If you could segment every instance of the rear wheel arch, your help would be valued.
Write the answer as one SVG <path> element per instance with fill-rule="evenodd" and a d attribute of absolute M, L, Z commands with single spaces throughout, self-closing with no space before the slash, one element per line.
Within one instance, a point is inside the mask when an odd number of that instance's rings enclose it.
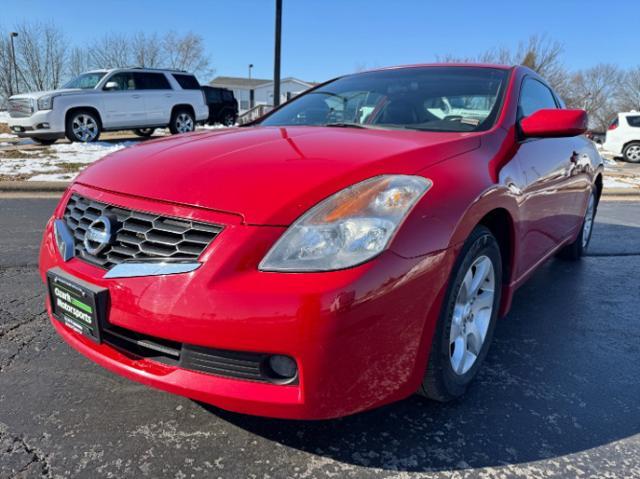
<path fill-rule="evenodd" d="M 179 111 L 187 110 L 193 117 L 195 121 L 196 118 L 195 111 L 192 105 L 188 104 L 176 104 L 178 105 L 174 105 L 171 111 L 171 118 Z"/>

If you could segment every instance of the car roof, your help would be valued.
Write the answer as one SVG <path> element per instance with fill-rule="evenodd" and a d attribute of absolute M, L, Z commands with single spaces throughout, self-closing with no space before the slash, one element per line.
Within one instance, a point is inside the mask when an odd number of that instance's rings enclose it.
<path fill-rule="evenodd" d="M 404 65 L 391 66 L 376 68 L 367 71 L 379 71 L 399 69 L 421 68 L 430 67 L 464 67 L 487 68 L 506 70 L 510 70 L 516 68 L 516 66 L 510 65 L 486 63 L 478 63 L 470 62 L 466 63 L 462 62 L 453 62 L 449 63 L 445 62 L 438 62 L 436 63 L 410 64 Z"/>

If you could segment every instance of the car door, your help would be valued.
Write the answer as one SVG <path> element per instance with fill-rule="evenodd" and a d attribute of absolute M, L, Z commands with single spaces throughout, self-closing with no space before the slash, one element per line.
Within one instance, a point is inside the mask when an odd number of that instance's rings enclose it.
<path fill-rule="evenodd" d="M 534 266 L 546 255 L 560 244 L 577 227 L 576 208 L 576 194 L 573 174 L 576 158 L 573 138 L 528 138 L 520 141 L 515 157 L 522 175 L 519 187 L 521 194 L 519 233 L 521 240 L 520 274 L 524 273 Z M 554 109 L 559 107 L 553 94 L 547 86 L 533 77 L 525 77 L 521 86 L 518 108 L 518 121 L 542 109 Z"/>
<path fill-rule="evenodd" d="M 134 77 L 137 88 L 138 87 L 143 98 L 146 112 L 146 124 L 155 126 L 159 126 L 168 124 L 170 120 L 171 108 L 173 104 L 173 91 L 169 82 L 164 73 L 160 72 L 134 72 Z"/>
<path fill-rule="evenodd" d="M 134 127 L 146 124 L 147 117 L 145 104 L 141 91 L 137 87 L 133 72 L 116 72 L 105 83 L 103 88 L 102 101 L 104 114 L 102 119 L 104 127 L 108 129 L 113 128 Z"/>
<path fill-rule="evenodd" d="M 214 122 L 218 121 L 220 117 L 220 113 L 223 105 L 222 100 L 221 89 L 208 87 L 204 90 L 207 103 L 209 110 L 209 121 Z"/>

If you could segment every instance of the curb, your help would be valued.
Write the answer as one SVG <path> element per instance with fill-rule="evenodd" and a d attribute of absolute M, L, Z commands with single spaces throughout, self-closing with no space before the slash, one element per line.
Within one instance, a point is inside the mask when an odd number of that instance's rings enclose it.
<path fill-rule="evenodd" d="M 70 183 L 68 182 L 55 182 L 33 181 L 0 181 L 0 192 L 9 193 L 18 192 L 41 193 L 60 192 L 60 193 L 64 192 Z"/>
<path fill-rule="evenodd" d="M 70 184 L 69 182 L 52 182 L 30 181 L 0 181 L 0 193 L 53 193 L 57 192 L 61 193 L 65 191 Z M 640 200 L 640 188 L 608 188 L 603 191 L 603 197 L 638 197 Z"/>

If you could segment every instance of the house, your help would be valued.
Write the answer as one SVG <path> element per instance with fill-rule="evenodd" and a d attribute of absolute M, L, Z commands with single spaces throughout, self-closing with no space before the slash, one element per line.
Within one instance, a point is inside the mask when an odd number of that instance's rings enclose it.
<path fill-rule="evenodd" d="M 232 90 L 239 105 L 239 110 L 241 114 L 248 110 L 252 107 L 258 105 L 273 105 L 273 98 L 274 82 L 269 79 L 263 79 L 236 77 L 219 76 L 210 81 L 211 86 L 226 88 Z M 281 78 L 280 87 L 280 103 L 282 103 L 317 84 L 316 83 L 303 81 L 292 77 Z"/>

